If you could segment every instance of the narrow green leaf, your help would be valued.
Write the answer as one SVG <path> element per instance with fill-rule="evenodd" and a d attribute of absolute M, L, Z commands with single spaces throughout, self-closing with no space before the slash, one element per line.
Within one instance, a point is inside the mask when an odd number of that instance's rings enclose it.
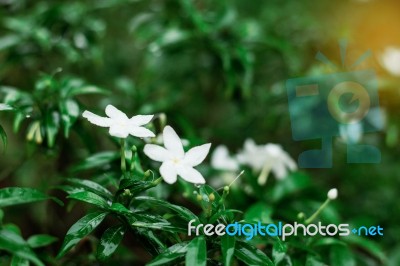
<path fill-rule="evenodd" d="M 235 244 L 236 240 L 235 237 L 230 236 L 226 234 L 221 237 L 221 248 L 223 259 L 223 263 L 225 266 L 229 266 L 232 264 L 233 254 L 234 256 Z"/>
<path fill-rule="evenodd" d="M 206 242 L 204 238 L 204 236 L 200 236 L 196 237 L 189 243 L 188 248 L 185 259 L 187 265 L 207 266 L 207 255 Z"/>
<path fill-rule="evenodd" d="M 126 230 L 126 227 L 122 225 L 118 225 L 109 228 L 104 232 L 100 240 L 97 251 L 97 259 L 101 260 L 105 260 L 111 256 L 115 251 L 119 245 L 122 240 Z"/>
<path fill-rule="evenodd" d="M 177 266 L 177 261 L 181 258 L 183 258 L 188 249 L 188 242 L 183 242 L 174 245 L 170 247 L 164 252 L 160 254 L 149 263 L 148 262 L 147 266 L 163 266 L 169 263 L 173 263 Z"/>
<path fill-rule="evenodd" d="M 73 88 L 69 91 L 67 96 L 71 97 L 79 95 L 88 94 L 108 94 L 109 92 L 105 90 L 95 86 L 80 86 L 82 87 L 77 87 Z"/>
<path fill-rule="evenodd" d="M 274 264 L 267 256 L 267 255 L 260 250 L 253 246 L 247 243 L 241 241 L 237 241 L 236 244 L 235 255 L 238 259 L 242 261 L 248 265 L 252 265 L 256 266 L 259 265 L 274 266 Z"/>
<path fill-rule="evenodd" d="M 110 210 L 116 213 L 128 216 L 132 215 L 132 212 L 123 205 L 119 203 L 112 203 L 112 206 L 111 204 Z"/>
<path fill-rule="evenodd" d="M 51 197 L 50 197 L 35 189 L 29 188 L 11 187 L 6 188 L 0 189 L 0 208 L 8 206 L 27 203 L 51 199 L 60 204 L 63 205 L 62 202 L 55 198 Z"/>
<path fill-rule="evenodd" d="M 58 112 L 52 111 L 54 112 L 48 112 L 46 116 L 46 120 L 45 127 L 46 131 L 47 143 L 49 147 L 53 147 L 54 146 L 57 133 L 58 133 L 60 120 L 60 116 Z"/>
<path fill-rule="evenodd" d="M 103 221 L 107 214 L 106 212 L 97 211 L 90 213 L 83 217 L 74 224 L 68 231 L 58 255 L 57 254 L 57 258 L 61 258 L 84 237 L 91 233 L 99 224 Z"/>
<path fill-rule="evenodd" d="M 8 148 L 7 147 L 7 135 L 5 131 L 1 125 L 0 126 L 0 138 L 4 146 L 4 149 Z"/>
<path fill-rule="evenodd" d="M 130 195 L 135 196 L 142 192 L 147 190 L 157 185 L 157 183 L 150 181 L 146 181 L 136 180 L 129 178 L 125 178 L 120 181 L 119 188 L 116 194 L 119 195 L 125 191 L 125 189 L 129 189 Z"/>
<path fill-rule="evenodd" d="M 76 121 L 80 113 L 80 111 L 79 106 L 75 100 L 69 99 L 64 100 L 60 101 L 59 106 L 61 114 L 61 121 L 63 125 L 64 131 L 64 136 L 67 137 L 69 136 L 69 131 L 72 126 Z"/>
<path fill-rule="evenodd" d="M 117 159 L 119 159 L 120 155 L 118 152 L 110 151 L 106 152 L 103 152 L 95 154 L 87 158 L 76 166 L 71 169 L 74 171 L 79 171 L 86 170 L 98 167 L 102 167 L 105 165 L 109 164 Z"/>
<path fill-rule="evenodd" d="M 1 229 L 0 232 L 0 250 L 4 250 L 22 259 L 26 259 L 38 266 L 44 266 L 44 264 L 40 261 L 24 239 L 19 235 L 13 231 L 12 231 L 5 229 Z"/>
<path fill-rule="evenodd" d="M 158 199 L 151 197 L 143 196 L 139 196 L 141 197 L 136 197 L 135 200 L 139 201 L 143 201 L 146 203 L 150 203 L 154 205 L 156 205 L 167 208 L 174 211 L 175 212 L 181 217 L 187 221 L 193 220 L 199 220 L 198 217 L 189 210 L 187 208 L 175 205 L 163 200 Z"/>
<path fill-rule="evenodd" d="M 41 234 L 39 235 L 34 235 L 29 238 L 28 238 L 27 242 L 31 248 L 36 248 L 46 246 L 51 244 L 52 243 L 57 241 L 59 239 L 57 238 L 49 235 Z"/>
<path fill-rule="evenodd" d="M 112 199 L 113 195 L 110 191 L 101 185 L 97 183 L 90 180 L 73 178 L 66 178 L 67 182 L 72 184 L 76 186 L 77 187 L 85 188 L 85 189 L 90 191 L 94 193 L 104 197 L 108 199 Z"/>
<path fill-rule="evenodd" d="M 71 194 L 67 197 L 69 198 L 85 202 L 98 206 L 98 207 L 108 209 L 111 205 L 111 203 L 109 203 L 103 198 L 89 191 L 81 191 L 83 192 L 79 192 L 72 194 Z"/>

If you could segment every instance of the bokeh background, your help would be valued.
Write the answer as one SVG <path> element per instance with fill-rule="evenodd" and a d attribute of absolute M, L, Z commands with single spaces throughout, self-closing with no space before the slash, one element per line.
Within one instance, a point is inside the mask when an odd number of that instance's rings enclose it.
<path fill-rule="evenodd" d="M 57 81 L 56 88 L 86 84 L 107 92 L 78 96 L 79 113 L 86 109 L 101 113 L 109 102 L 129 114 L 144 113 L 165 113 L 169 124 L 173 125 L 181 134 L 195 143 L 212 142 L 214 146 L 225 143 L 231 151 L 238 151 L 246 138 L 252 138 L 258 143 L 278 143 L 295 159 L 304 150 L 319 146 L 319 141 L 296 142 L 292 138 L 285 82 L 291 78 L 333 73 L 349 69 L 349 65 L 369 49 L 373 53 L 356 69 L 374 69 L 378 76 L 380 102 L 385 118 L 384 131 L 364 136 L 361 141 L 378 146 L 382 153 L 382 161 L 378 164 L 346 164 L 346 145 L 338 137 L 333 144 L 333 167 L 329 169 L 301 169 L 310 177 L 314 188 L 295 194 L 297 201 L 317 198 L 333 186 L 339 189 L 339 200 L 334 204 L 341 222 L 384 226 L 384 237 L 370 237 L 378 247 L 377 252 L 387 257 L 385 264 L 400 265 L 400 205 L 398 200 L 400 181 L 398 158 L 400 150 L 398 145 L 399 135 L 400 77 L 386 68 L 382 58 L 389 47 L 400 47 L 400 3 L 396 1 L 361 0 L 355 1 L 270 0 L 266 1 L 156 0 L 44 1 L 0 0 L 0 86 L 15 87 L 22 92 L 35 93 L 35 100 L 41 102 L 33 114 L 43 112 L 43 108 L 53 108 L 59 99 L 57 95 L 43 98 L 40 93 L 41 87 L 52 75 Z M 116 144 L 104 137 L 104 131 L 96 130 L 78 117 L 66 139 L 63 132 L 57 133 L 54 146 L 45 142 L 41 145 L 26 139 L 35 116 L 16 118 L 15 114 L 0 112 L 0 123 L 6 130 L 9 140 L 7 150 L 0 154 L 0 187 L 15 186 L 28 186 L 46 190 L 61 183 L 62 177 L 71 174 L 70 168 L 90 153 L 111 149 Z M 67 214 L 62 207 L 50 204 L 17 207 L 7 211 L 6 220 L 17 223 L 25 236 L 40 232 L 46 232 L 62 238 L 68 228 L 83 212 L 75 207 Z M 347 66 L 341 68 L 339 42 L 342 38 L 348 41 Z M 384 262 L 366 253 L 361 265 L 378 265 Z M 321 63 L 314 57 L 319 51 L 325 54 L 338 68 Z M 295 205 L 291 205 L 293 212 L 305 211 Z M 12 132 L 16 123 L 20 125 L 17 133 Z M 91 177 L 90 172 L 82 177 Z"/>

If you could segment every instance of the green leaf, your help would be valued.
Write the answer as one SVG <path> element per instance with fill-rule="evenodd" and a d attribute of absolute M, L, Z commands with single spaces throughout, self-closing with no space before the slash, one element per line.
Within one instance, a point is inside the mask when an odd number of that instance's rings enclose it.
<path fill-rule="evenodd" d="M 120 155 L 118 152 L 113 151 L 109 151 L 107 152 L 103 152 L 95 154 L 87 158 L 76 166 L 71 169 L 74 171 L 79 171 L 86 170 L 98 167 L 104 167 L 104 165 L 109 164 L 117 159 L 119 159 Z"/>
<path fill-rule="evenodd" d="M 46 246 L 51 244 L 52 243 L 57 241 L 59 239 L 57 238 L 49 235 L 41 234 L 39 235 L 35 235 L 28 238 L 27 242 L 31 248 L 36 248 Z"/>
<path fill-rule="evenodd" d="M 29 266 L 29 260 L 28 260 L 24 258 L 19 257 L 15 255 L 12 258 L 10 266 Z"/>
<path fill-rule="evenodd" d="M 164 266 L 170 263 L 174 263 L 174 265 L 177 265 L 176 261 L 184 256 L 187 252 L 189 243 L 187 242 L 183 242 L 174 245 L 165 250 L 164 252 L 159 255 L 149 263 L 148 262 L 147 266 Z"/>
<path fill-rule="evenodd" d="M 226 234 L 221 237 L 221 248 L 223 260 L 223 264 L 226 266 L 230 266 L 232 263 L 232 261 L 235 249 L 235 244 L 236 240 L 235 237 L 230 236 Z"/>
<path fill-rule="evenodd" d="M 0 138 L 4 146 L 4 149 L 8 148 L 7 147 L 7 135 L 5 131 L 1 125 L 0 126 Z"/>
<path fill-rule="evenodd" d="M 346 245 L 346 243 L 338 239 L 331 237 L 327 237 L 318 239 L 317 240 L 312 242 L 311 245 L 312 247 L 321 246 L 339 245 Z"/>
<path fill-rule="evenodd" d="M 53 147 L 55 143 L 56 136 L 58 132 L 59 129 L 60 117 L 59 113 L 55 111 L 51 112 L 48 112 L 46 116 L 46 122 L 45 127 L 46 129 L 47 143 L 49 147 Z"/>
<path fill-rule="evenodd" d="M 80 187 L 90 191 L 94 193 L 104 197 L 108 199 L 112 199 L 113 195 L 112 194 L 109 190 L 97 183 L 90 180 L 73 178 L 67 178 L 66 181 L 76 186 L 76 187 Z"/>
<path fill-rule="evenodd" d="M 129 210 L 123 205 L 119 203 L 112 203 L 111 207 L 109 209 L 114 212 L 122 215 L 128 216 L 132 215 L 132 212 Z"/>
<path fill-rule="evenodd" d="M 208 208 L 208 204 L 209 198 L 208 198 L 210 194 L 214 194 L 215 198 L 215 200 L 211 203 L 213 210 L 214 211 L 215 211 L 220 207 L 219 203 L 220 203 L 221 198 L 218 192 L 214 190 L 211 186 L 206 185 L 202 185 L 199 189 L 200 194 L 204 200 L 200 202 L 203 206 L 203 208 Z"/>
<path fill-rule="evenodd" d="M 0 189 L 0 208 L 4 207 L 9 206 L 27 203 L 40 201 L 44 200 L 51 199 L 58 203 L 58 204 L 63 205 L 63 203 L 59 200 L 55 198 L 51 197 L 50 197 L 35 189 L 29 188 L 11 187 L 6 188 Z"/>
<path fill-rule="evenodd" d="M 119 195 L 125 191 L 125 189 L 129 189 L 130 195 L 135 196 L 144 191 L 156 186 L 157 184 L 156 182 L 148 181 L 135 180 L 130 178 L 125 178 L 120 181 L 119 188 L 116 194 Z"/>
<path fill-rule="evenodd" d="M 310 254 L 309 256 L 308 254 L 305 265 L 308 266 L 325 266 L 327 265 L 320 260 L 320 259 L 315 256 Z"/>
<path fill-rule="evenodd" d="M 100 240 L 97 251 L 97 256 L 96 254 L 97 259 L 101 260 L 105 260 L 111 256 L 115 251 L 119 245 L 122 240 L 126 230 L 126 227 L 122 225 L 118 225 L 109 228 L 104 232 Z"/>
<path fill-rule="evenodd" d="M 10 34 L 0 38 L 0 51 L 16 45 L 20 43 L 21 40 L 19 35 L 14 34 Z"/>
<path fill-rule="evenodd" d="M 57 254 L 57 258 L 61 258 L 84 237 L 91 233 L 104 219 L 108 213 L 99 211 L 90 213 L 83 217 L 74 224 L 68 231 L 58 255 Z"/>
<path fill-rule="evenodd" d="M 382 262 L 386 262 L 386 256 L 378 244 L 368 239 L 353 235 L 351 235 L 347 237 L 342 239 L 343 240 L 349 244 L 358 246 L 377 258 Z"/>
<path fill-rule="evenodd" d="M 88 86 L 76 87 L 72 88 L 68 93 L 67 96 L 70 97 L 86 94 L 108 94 L 109 92 L 105 90 L 95 86 L 91 86 L 87 85 Z"/>
<path fill-rule="evenodd" d="M 226 218 L 227 221 L 231 221 L 233 218 L 235 213 L 238 214 L 242 214 L 243 212 L 238 210 L 230 209 L 223 210 L 222 208 L 222 210 L 218 210 L 216 213 L 211 216 L 208 222 L 208 223 L 212 224 L 216 222 L 218 219 L 222 218 Z"/>
<path fill-rule="evenodd" d="M 311 181 L 308 175 L 305 174 L 300 172 L 295 172 L 293 173 L 292 173 L 286 178 L 282 180 L 275 185 L 272 192 L 272 197 L 274 201 L 277 201 L 295 192 L 306 188 L 310 186 L 311 185 Z"/>
<path fill-rule="evenodd" d="M 111 205 L 111 203 L 109 203 L 103 198 L 89 191 L 81 191 L 83 192 L 79 192 L 72 194 L 71 194 L 67 197 L 69 198 L 85 202 L 98 206 L 98 207 L 108 209 Z"/>
<path fill-rule="evenodd" d="M 238 259 L 242 261 L 248 265 L 252 265 L 256 266 L 259 265 L 274 266 L 273 262 L 269 259 L 265 253 L 247 243 L 241 241 L 237 241 L 236 244 L 235 255 Z"/>
<path fill-rule="evenodd" d="M 197 237 L 196 237 L 189 243 L 188 248 L 185 259 L 186 263 L 186 265 L 206 266 L 207 262 L 207 255 L 206 242 L 204 238 L 204 236 L 199 236 Z"/>
<path fill-rule="evenodd" d="M 355 260 L 352 254 L 347 245 L 334 245 L 331 247 L 330 254 L 330 261 L 332 266 L 340 266 L 344 265 L 349 266 L 355 266 L 356 264 Z"/>
<path fill-rule="evenodd" d="M 59 106 L 61 114 L 61 121 L 63 125 L 64 129 L 64 136 L 67 137 L 69 136 L 69 131 L 72 126 L 76 121 L 80 113 L 79 106 L 76 101 L 75 101 L 71 99 L 66 99 L 68 100 L 60 101 Z"/>
<path fill-rule="evenodd" d="M 131 218 L 132 223 L 130 225 L 133 227 L 138 227 L 148 229 L 158 230 L 172 232 L 187 232 L 187 228 L 183 228 L 175 226 L 168 222 L 146 222 L 138 221 L 135 219 Z M 139 216 L 134 216 L 140 218 L 142 218 Z"/>
<path fill-rule="evenodd" d="M 275 265 L 277 265 L 283 261 L 284 260 L 286 256 L 287 248 L 285 244 L 278 238 L 280 237 L 276 237 L 275 240 L 273 247 L 272 255 Z"/>
<path fill-rule="evenodd" d="M 44 266 L 44 264 L 40 261 L 24 239 L 19 235 L 13 231 L 12 231 L 5 229 L 1 229 L 0 232 L 0 250 L 4 250 L 22 259 L 26 259 L 39 266 Z"/>
<path fill-rule="evenodd" d="M 273 213 L 273 209 L 268 205 L 263 202 L 258 202 L 258 203 L 251 205 L 247 210 L 244 216 L 244 220 L 245 220 L 249 222 L 256 222 L 260 221 L 262 223 L 271 223 L 273 222 L 271 217 Z"/>
<path fill-rule="evenodd" d="M 199 220 L 198 217 L 189 210 L 187 208 L 175 205 L 163 200 L 145 196 L 139 196 L 141 197 L 136 197 L 135 200 L 139 201 L 143 201 L 151 204 L 156 205 L 167 208 L 174 211 L 175 212 L 186 221 L 195 220 Z"/>

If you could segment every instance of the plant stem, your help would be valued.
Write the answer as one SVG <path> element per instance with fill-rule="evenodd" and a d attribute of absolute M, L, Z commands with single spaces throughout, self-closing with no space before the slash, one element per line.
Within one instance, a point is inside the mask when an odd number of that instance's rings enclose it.
<path fill-rule="evenodd" d="M 121 165 L 121 169 L 123 173 L 124 175 L 126 171 L 126 167 L 125 150 L 125 139 L 121 139 Z"/>
<path fill-rule="evenodd" d="M 314 214 L 305 221 L 305 224 L 310 224 L 314 219 L 318 217 L 318 216 L 327 205 L 328 205 L 330 201 L 329 197 L 319 208 Z"/>
<path fill-rule="evenodd" d="M 270 163 L 266 163 L 262 169 L 262 170 L 258 178 L 258 184 L 261 185 L 265 185 L 268 179 L 269 174 L 271 169 L 271 167 Z"/>

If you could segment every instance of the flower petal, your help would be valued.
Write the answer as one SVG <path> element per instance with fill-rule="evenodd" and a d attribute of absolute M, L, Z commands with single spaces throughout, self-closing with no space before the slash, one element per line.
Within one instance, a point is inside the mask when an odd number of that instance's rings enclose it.
<path fill-rule="evenodd" d="M 82 115 L 85 118 L 91 123 L 101 127 L 110 127 L 112 123 L 112 120 L 109 118 L 102 117 L 95 114 L 89 111 L 84 111 Z"/>
<path fill-rule="evenodd" d="M 177 172 L 172 162 L 171 161 L 167 161 L 162 164 L 160 168 L 160 173 L 166 183 L 171 184 L 175 183 L 177 180 Z"/>
<path fill-rule="evenodd" d="M 105 111 L 108 117 L 112 118 L 113 119 L 121 121 L 128 120 L 128 118 L 125 113 L 124 113 L 112 105 L 107 105 Z"/>
<path fill-rule="evenodd" d="M 150 122 L 154 116 L 155 115 L 137 115 L 130 118 L 130 124 L 137 126 L 141 126 L 146 124 Z"/>
<path fill-rule="evenodd" d="M 229 151 L 227 147 L 222 145 L 221 145 L 216 148 L 215 149 L 211 157 L 211 166 L 216 169 L 232 171 L 236 171 L 239 167 L 239 163 L 233 158 L 229 155 Z"/>
<path fill-rule="evenodd" d="M 276 178 L 276 179 L 281 180 L 285 178 L 288 174 L 288 172 L 283 162 L 277 162 L 272 168 L 272 172 L 273 172 Z"/>
<path fill-rule="evenodd" d="M 163 135 L 164 145 L 167 149 L 168 150 L 178 158 L 183 158 L 184 154 L 184 151 L 182 143 L 179 137 L 171 126 L 166 126 L 163 131 Z"/>
<path fill-rule="evenodd" d="M 127 138 L 129 134 L 129 132 L 126 127 L 123 126 L 118 124 L 115 124 L 110 127 L 109 134 L 115 137 L 122 138 Z"/>
<path fill-rule="evenodd" d="M 144 148 L 144 153 L 150 158 L 155 161 L 163 162 L 169 159 L 170 159 L 170 155 L 168 151 L 163 147 L 157 145 L 151 144 L 146 144 Z"/>
<path fill-rule="evenodd" d="M 191 166 L 196 166 L 198 165 L 205 159 L 209 152 L 211 145 L 211 143 L 210 143 L 194 147 L 189 150 L 185 155 L 184 159 L 184 163 Z"/>
<path fill-rule="evenodd" d="M 248 138 L 248 139 L 245 140 L 244 145 L 244 150 L 249 152 L 253 151 L 257 149 L 257 145 L 253 139 Z"/>
<path fill-rule="evenodd" d="M 142 127 L 134 126 L 130 126 L 129 133 L 133 136 L 142 138 L 147 137 L 155 137 L 155 134 L 153 132 L 146 128 Z"/>
<path fill-rule="evenodd" d="M 177 168 L 177 170 L 178 174 L 186 181 L 191 183 L 198 184 L 204 184 L 205 182 L 205 180 L 201 173 L 195 169 L 189 166 L 181 166 Z"/>

